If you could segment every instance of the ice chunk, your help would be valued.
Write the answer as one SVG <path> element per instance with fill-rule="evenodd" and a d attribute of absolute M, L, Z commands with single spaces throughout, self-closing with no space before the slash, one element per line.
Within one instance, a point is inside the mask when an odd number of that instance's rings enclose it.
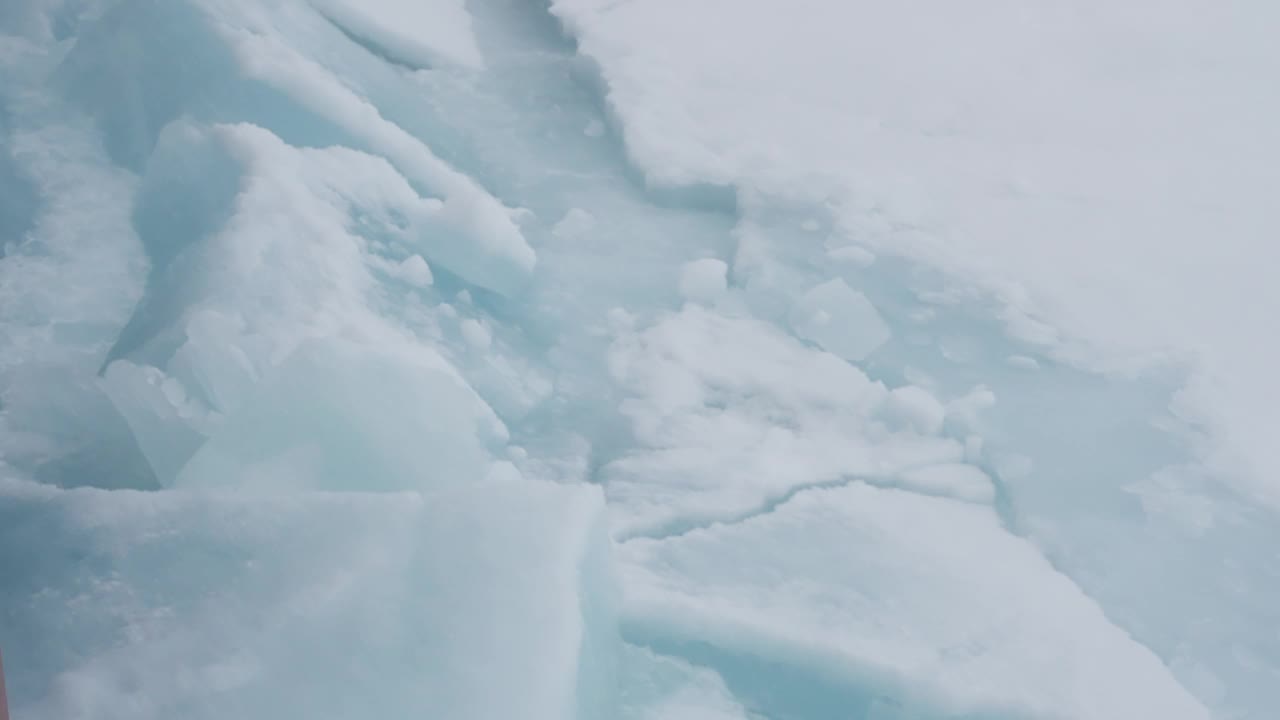
<path fill-rule="evenodd" d="M 696 666 L 676 658 L 660 655 L 649 650 L 627 645 L 622 656 L 619 720 L 748 720 L 747 712 L 728 690 L 719 675 L 710 669 Z"/>
<path fill-rule="evenodd" d="M 981 470 L 973 465 L 958 463 L 950 463 L 912 468 L 902 472 L 898 479 L 902 488 L 924 493 L 950 497 L 977 503 L 992 503 L 995 497 L 995 490 L 991 479 Z"/>
<path fill-rule="evenodd" d="M 993 391 L 986 386 L 980 385 L 973 388 L 965 395 L 950 401 L 947 406 L 945 423 L 961 431 L 966 431 L 976 428 L 979 424 L 981 414 L 996 405 L 997 399 Z"/>
<path fill-rule="evenodd" d="M 1111 623 L 1095 604 L 1024 541 L 1006 532 L 991 508 L 855 483 L 842 488 L 805 491 L 768 513 L 663 540 L 637 539 L 622 544 L 617 553 L 626 590 L 623 615 L 629 637 L 643 638 L 656 647 L 705 647 L 699 654 L 717 662 L 730 686 L 770 716 L 787 716 L 801 704 L 817 717 L 865 714 L 878 704 L 893 704 L 905 717 L 1067 717 L 1083 720 L 1129 720 L 1136 717 L 1206 720 L 1209 713 L 1176 682 L 1158 658 Z M 822 678 L 815 686 L 753 683 L 728 671 L 746 667 L 752 657 L 778 668 L 776 676 Z"/>
<path fill-rule="evenodd" d="M 707 258 L 685 264 L 681 271 L 679 286 L 680 293 L 686 300 L 708 304 L 713 302 L 724 293 L 727 287 L 727 265 L 724 261 L 713 258 Z"/>
<path fill-rule="evenodd" d="M 102 386 L 131 429 L 132 434 L 155 474 L 166 485 L 171 483 L 183 466 L 203 443 L 216 420 L 216 416 L 203 404 L 191 402 L 180 384 L 155 367 L 137 365 L 127 360 L 120 360 L 109 366 L 104 374 Z"/>
<path fill-rule="evenodd" d="M 499 293 L 513 294 L 525 285 L 536 263 L 536 255 L 514 223 L 507 208 L 472 179 L 450 167 L 417 138 L 383 117 L 377 108 L 342 84 L 336 77 L 277 37 L 239 29 L 228 31 L 228 38 L 245 72 L 293 98 L 296 102 L 341 128 L 369 150 L 384 157 L 410 181 L 444 198 L 433 229 L 422 237 L 427 256 L 471 282 Z"/>
<path fill-rule="evenodd" d="M 853 290 L 841 279 L 837 278 L 811 289 L 794 304 L 789 319 L 791 327 L 800 337 L 814 342 L 825 349 L 852 362 L 860 362 L 890 339 L 891 332 L 877 310 L 863 294 Z"/>
<path fill-rule="evenodd" d="M 488 350 L 492 342 L 492 336 L 490 332 L 483 323 L 473 318 L 468 318 L 461 321 L 460 326 L 460 331 L 464 339 L 471 348 L 478 351 Z"/>
<path fill-rule="evenodd" d="M 1040 368 L 1040 364 L 1035 358 L 1024 355 L 1012 355 L 1007 358 L 1007 363 L 1012 367 L 1025 370 L 1036 370 Z"/>
<path fill-rule="evenodd" d="M 434 278 L 429 266 L 420 255 L 413 255 L 400 262 L 395 271 L 396 276 L 417 287 L 427 287 L 433 284 Z"/>
<path fill-rule="evenodd" d="M 361 41 L 369 44 L 392 59 L 417 68 L 428 69 L 442 62 L 453 63 L 472 68 L 482 67 L 482 59 L 470 26 L 470 16 L 462 0 L 363 0 L 356 2 L 349 0 L 311 0 L 312 4 L 349 34 Z"/>
<path fill-rule="evenodd" d="M 260 383 L 250 400 L 226 418 L 179 472 L 174 485 L 182 487 L 242 487 L 283 489 L 370 490 L 426 489 L 461 484 L 482 478 L 488 470 L 490 450 L 506 442 L 506 430 L 489 409 L 444 361 L 428 351 L 388 351 L 392 346 L 374 348 L 329 342 L 304 345 Z"/>
<path fill-rule="evenodd" d="M 0 484 L 0 623 L 14 717 L 44 720 L 75 717 L 109 720 L 334 718 L 446 717 L 473 720 L 586 720 L 608 716 L 615 645 L 609 572 L 599 493 L 591 488 L 522 481 L 481 483 L 456 491 L 428 494 L 298 494 L 286 496 L 38 490 L 28 485 Z"/>
<path fill-rule="evenodd" d="M 827 254 L 831 259 L 843 262 L 847 262 L 857 267 L 867 268 L 875 262 L 875 255 L 865 248 L 857 245 L 848 245 L 828 249 Z"/>
<path fill-rule="evenodd" d="M 935 434 L 941 430 L 945 419 L 946 409 L 933 395 L 923 388 L 912 384 L 893 389 L 887 397 L 882 410 L 882 415 L 887 419 L 898 424 L 913 427 L 918 431 L 925 434 Z"/>
<path fill-rule="evenodd" d="M 552 228 L 552 233 L 558 237 L 569 239 L 576 239 L 583 238 L 596 227 L 596 219 L 592 214 L 580 208 L 571 208 L 564 215 Z"/>

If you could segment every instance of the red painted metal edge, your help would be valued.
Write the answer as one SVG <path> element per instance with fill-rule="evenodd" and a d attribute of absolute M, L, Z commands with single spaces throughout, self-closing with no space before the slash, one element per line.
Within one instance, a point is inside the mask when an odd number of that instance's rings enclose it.
<path fill-rule="evenodd" d="M 4 678 L 2 654 L 0 656 L 0 720 L 9 720 L 8 706 Z"/>

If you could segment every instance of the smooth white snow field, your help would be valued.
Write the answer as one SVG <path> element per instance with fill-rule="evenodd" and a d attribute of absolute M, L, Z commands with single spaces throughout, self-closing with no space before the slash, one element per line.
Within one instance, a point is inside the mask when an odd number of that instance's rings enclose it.
<path fill-rule="evenodd" d="M 905 0 L 7 0 L 0 4 L 0 639 L 14 720 L 401 720 L 1272 720 L 1280 710 L 1280 340 L 1278 333 L 1280 244 L 1280 5 L 1264 0 Z"/>

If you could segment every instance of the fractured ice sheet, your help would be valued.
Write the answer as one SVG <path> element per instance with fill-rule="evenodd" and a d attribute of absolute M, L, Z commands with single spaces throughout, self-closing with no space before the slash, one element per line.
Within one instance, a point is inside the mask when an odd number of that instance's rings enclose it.
<path fill-rule="evenodd" d="M 1082 720 L 1207 719 L 1209 713 L 1177 683 L 1157 657 L 1110 623 L 1095 603 L 1045 561 L 1030 544 L 1004 531 L 991 508 L 854 483 L 844 487 L 803 491 L 771 512 L 662 540 L 638 538 L 622 544 L 617 552 L 626 595 L 623 615 L 628 634 L 667 649 L 718 662 L 731 688 L 772 715 L 784 718 L 804 707 L 808 718 L 867 713 L 869 717 L 1026 717 Z"/>
<path fill-rule="evenodd" d="M 736 191 L 734 278 L 760 317 L 785 318 L 798 297 L 838 275 L 873 302 L 894 333 L 864 368 L 873 378 L 925 385 L 953 398 L 978 385 L 995 391 L 979 414 L 956 402 L 943 423 L 998 484 L 1001 511 L 1120 625 L 1162 657 L 1181 681 L 1222 717 L 1267 718 L 1274 712 L 1280 651 L 1276 617 L 1277 541 L 1280 455 L 1273 437 L 1279 343 L 1259 333 L 1280 304 L 1274 279 L 1276 219 L 1267 199 L 1280 193 L 1280 174 L 1265 151 L 1280 145 L 1280 94 L 1265 79 L 1280 70 L 1280 55 L 1267 32 L 1280 6 L 1261 0 L 1209 7 L 1198 0 L 1146 4 L 954 3 L 933 0 L 890 6 L 872 1 L 690 5 L 679 1 L 555 0 L 551 6 L 583 53 L 597 63 L 628 157 L 648 184 L 693 191 L 709 184 Z M 889 424 L 932 422 L 895 400 L 879 414 Z M 1033 359 L 1036 371 L 1001 367 L 992 361 L 1012 356 Z M 973 287 L 994 291 L 985 301 Z"/>
<path fill-rule="evenodd" d="M 611 365 L 616 379 L 630 392 L 621 409 L 631 421 L 638 447 L 603 468 L 601 475 L 615 520 L 614 530 L 621 535 L 660 534 L 748 514 L 801 488 L 859 477 L 892 484 L 905 469 L 964 460 L 964 447 L 956 441 L 936 434 L 921 434 L 910 426 L 890 428 L 876 418 L 889 393 L 854 366 L 829 353 L 816 350 L 756 319 L 722 314 L 691 304 L 642 331 L 623 333 L 612 350 Z"/>
<path fill-rule="evenodd" d="M 590 720 L 610 701 L 615 645 L 600 496 L 590 488 L 496 481 L 442 493 L 243 495 L 173 492 L 62 491 L 9 482 L 0 485 L 0 634 L 15 717 L 112 719 L 237 718 L 269 720 L 282 717 L 343 718 L 445 717 L 481 720 Z"/>
<path fill-rule="evenodd" d="M 1200 276 L 1233 248 L 1256 260 L 1248 224 L 1268 196 L 1266 154 L 1216 121 L 1268 115 L 1217 103 L 1240 88 L 1265 101 L 1267 84 L 1213 82 L 1270 68 L 1247 36 L 1228 57 L 1201 43 L 1266 4 L 1186 14 L 1194 0 L 1145 9 L 1098 3 L 1064 12 L 1045 3 L 884 4 L 571 0 L 280 0 L 12 0 L 0 11 L 0 281 L 0 471 L 57 485 L 178 487 L 146 495 L 6 487 L 0 499 L 0 554 L 23 570 L 0 588 L 0 645 L 17 655 L 22 716 L 132 717 L 190 715 L 397 718 L 441 697 L 422 715 L 666 719 L 1028 720 L 1200 716 L 1185 687 L 1224 719 L 1270 720 L 1279 663 L 1275 518 L 1245 497 L 1233 497 L 1192 451 L 1207 444 L 1167 417 L 1175 382 L 1080 373 L 1064 331 L 1030 316 L 1043 290 L 1099 289 L 1049 306 L 1066 325 L 1104 310 L 1110 327 L 1207 339 L 1205 317 L 1240 310 L 1227 348 L 1266 323 L 1265 262 L 1252 263 L 1234 303 Z M 596 651 L 615 626 L 588 593 L 565 588 L 558 556 L 603 566 L 610 532 L 621 543 L 629 645 Z M 1166 140 L 1184 135 L 1250 149 L 1249 156 L 1181 153 Z M 536 485 L 520 476 L 599 485 L 611 507 L 582 499 L 599 491 Z M 1176 112 L 1097 113 L 1097 107 L 1132 110 L 1155 89 Z M 1246 363 L 1205 355 L 1217 369 L 1270 367 L 1265 346 Z M 998 282 L 1001 269 L 1023 275 L 1028 288 Z M 1266 376 L 1240 372 L 1242 385 L 1266 389 Z M 575 597 L 586 640 L 572 639 Z M 1182 399 L 1217 397 L 1204 381 Z M 1201 222 L 1226 208 L 1235 224 Z M 589 522 L 594 540 L 566 539 Z"/>

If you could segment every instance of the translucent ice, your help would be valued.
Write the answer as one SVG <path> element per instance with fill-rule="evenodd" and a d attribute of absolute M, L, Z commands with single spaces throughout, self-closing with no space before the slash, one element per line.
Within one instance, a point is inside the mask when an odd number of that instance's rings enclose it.
<path fill-rule="evenodd" d="M 6 670 L 16 718 L 277 718 L 285 716 L 355 718 L 439 715 L 462 718 L 562 720 L 596 718 L 610 698 L 615 645 L 599 496 L 588 488 L 494 481 L 444 493 L 259 495 L 62 491 L 5 483 L 0 490 L 0 561 Z"/>

